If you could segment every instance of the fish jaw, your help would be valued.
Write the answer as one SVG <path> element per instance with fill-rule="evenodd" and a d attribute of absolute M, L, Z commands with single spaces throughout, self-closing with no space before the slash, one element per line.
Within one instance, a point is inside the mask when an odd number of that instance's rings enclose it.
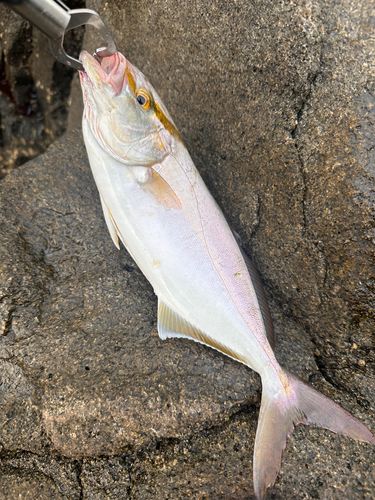
<path fill-rule="evenodd" d="M 111 89 L 115 95 L 120 95 L 129 83 L 128 77 L 126 72 L 127 66 L 127 62 L 125 57 L 121 53 L 117 52 L 111 56 L 104 58 L 101 63 L 94 57 L 86 51 L 82 51 L 80 55 L 80 59 L 85 71 L 80 73 L 81 79 L 84 83 L 89 82 L 97 88 L 111 93 Z"/>

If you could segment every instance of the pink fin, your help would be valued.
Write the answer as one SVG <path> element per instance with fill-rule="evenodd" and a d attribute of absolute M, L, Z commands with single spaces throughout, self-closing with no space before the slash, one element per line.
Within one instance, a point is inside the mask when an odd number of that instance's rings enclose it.
<path fill-rule="evenodd" d="M 267 488 L 274 484 L 281 464 L 281 457 L 286 445 L 287 438 L 298 423 L 313 424 L 350 437 L 356 440 L 365 442 L 375 445 L 375 438 L 366 426 L 337 404 L 286 370 L 284 373 L 288 382 L 287 388 L 283 394 L 274 394 L 264 384 L 263 389 L 261 406 L 255 443 L 253 470 L 255 495 L 257 500 L 265 500 Z"/>

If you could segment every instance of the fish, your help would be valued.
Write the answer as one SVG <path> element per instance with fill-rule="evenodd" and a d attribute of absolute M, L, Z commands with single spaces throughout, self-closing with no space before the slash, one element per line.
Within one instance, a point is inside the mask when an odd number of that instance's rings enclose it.
<path fill-rule="evenodd" d="M 366 443 L 375 444 L 375 437 L 366 426 L 343 408 L 280 365 L 274 354 L 275 339 L 270 312 L 259 276 L 197 170 L 174 122 L 156 91 L 144 75 L 119 52 L 99 60 L 84 50 L 79 57 L 85 71 L 79 71 L 84 103 L 82 126 L 85 144 L 91 168 L 99 193 L 105 220 L 113 243 L 120 249 L 120 240 L 153 287 L 158 299 L 157 327 L 160 338 L 187 338 L 208 346 L 246 365 L 261 375 L 262 395 L 254 448 L 253 467 L 253 481 L 256 500 L 266 499 L 267 490 L 276 480 L 287 439 L 297 424 L 313 424 Z"/>

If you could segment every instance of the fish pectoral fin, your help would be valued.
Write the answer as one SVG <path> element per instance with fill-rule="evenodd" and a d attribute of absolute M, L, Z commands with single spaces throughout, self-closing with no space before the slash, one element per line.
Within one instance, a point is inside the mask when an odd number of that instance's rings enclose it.
<path fill-rule="evenodd" d="M 103 196 L 99 193 L 103 211 L 105 220 L 110 234 L 113 242 L 118 249 L 120 249 L 119 240 L 119 233 L 117 229 L 116 225 L 113 219 L 112 215 L 105 202 Z"/>
<path fill-rule="evenodd" d="M 180 200 L 174 191 L 165 179 L 157 172 L 151 168 L 151 175 L 147 181 L 141 184 L 141 188 L 145 191 L 151 194 L 157 202 L 159 204 L 165 207 L 180 210 L 182 209 L 182 205 Z"/>
<path fill-rule="evenodd" d="M 188 338 L 213 348 L 232 358 L 245 364 L 247 364 L 247 362 L 232 350 L 213 339 L 192 325 L 187 321 L 176 313 L 161 300 L 159 298 L 158 309 L 158 318 L 157 325 L 159 336 L 162 340 L 169 338 Z"/>

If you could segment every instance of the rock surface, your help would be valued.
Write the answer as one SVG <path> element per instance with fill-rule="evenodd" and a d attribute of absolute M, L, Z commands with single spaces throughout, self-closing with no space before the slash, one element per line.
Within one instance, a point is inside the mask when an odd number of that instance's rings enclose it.
<path fill-rule="evenodd" d="M 46 150 L 48 146 L 68 129 L 74 117 L 68 115 L 71 83 L 75 71 L 57 62 L 51 53 L 47 37 L 1 3 L 0 8 L 0 163 L 0 179 L 10 171 Z M 84 27 L 67 33 L 64 46 L 67 52 L 74 57 L 78 57 L 83 39 Z M 84 0 L 70 0 L 70 8 L 80 8 L 84 6 Z M 80 122 L 74 121 L 76 127 Z"/>
<path fill-rule="evenodd" d="M 107 233 L 96 190 L 79 133 L 72 133 L 51 147 L 45 154 L 11 173 L 0 185 L 1 215 L 0 245 L 2 334 L 0 338 L 0 420 L 1 468 L 0 489 L 6 499 L 29 498 L 47 498 L 127 498 L 131 499 L 198 498 L 250 499 L 252 492 L 252 450 L 258 414 L 260 387 L 258 376 L 242 365 L 194 342 L 181 340 L 160 341 L 156 331 L 156 299 L 150 286 L 125 250 L 118 252 Z M 375 449 L 321 430 L 298 428 L 286 450 L 281 475 L 269 498 L 337 498 L 345 492 L 350 498 L 371 498 L 375 479 Z M 343 404 L 370 425 L 373 413 L 365 411 L 344 393 L 338 392 L 324 380 L 313 358 L 314 346 L 304 332 L 273 305 L 279 358 L 288 367 Z"/>
<path fill-rule="evenodd" d="M 161 1 L 107 4 L 98 0 L 86 4 L 100 12 L 115 34 L 119 49 L 150 78 L 174 118 L 205 181 L 257 265 L 266 286 L 275 323 L 278 360 L 354 413 L 374 430 L 375 412 L 373 243 L 374 177 L 373 139 L 375 76 L 374 71 L 373 4 L 366 0 L 358 7 L 354 1 L 302 2 L 212 2 L 198 3 Z M 0 332 L 0 492 L 6 499 L 35 498 L 223 499 L 252 499 L 252 452 L 260 398 L 260 379 L 248 369 L 210 349 L 188 341 L 160 341 L 156 332 L 156 301 L 151 288 L 124 249 L 118 253 L 108 236 L 80 137 L 76 132 L 50 148 L 47 153 L 7 177 L 0 185 Z M 375 449 L 322 430 L 299 426 L 285 450 L 280 476 L 267 498 L 372 499 L 375 495 Z M 93 43 L 88 32 L 85 44 Z"/>

